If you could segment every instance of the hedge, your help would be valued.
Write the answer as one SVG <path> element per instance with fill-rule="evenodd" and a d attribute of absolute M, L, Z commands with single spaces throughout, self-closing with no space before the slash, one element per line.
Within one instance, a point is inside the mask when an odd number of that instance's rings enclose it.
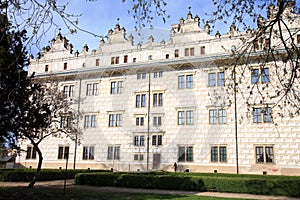
<path fill-rule="evenodd" d="M 200 191 L 213 191 L 220 192 L 245 193 L 266 195 L 289 196 L 300 197 L 300 177 L 284 176 L 256 175 L 244 175 L 208 174 L 178 173 L 111 173 L 99 172 L 97 173 L 79 173 L 75 175 L 75 184 L 81 184 L 99 186 L 107 186 L 124 187 L 139 188 L 160 189 L 177 190 Z"/>
<path fill-rule="evenodd" d="M 67 174 L 66 175 L 65 170 L 53 169 L 42 169 L 40 174 L 39 181 L 61 180 L 62 180 L 66 178 L 69 179 L 73 179 L 77 173 L 83 173 L 96 172 L 94 171 L 101 172 L 107 172 L 109 171 L 99 170 L 72 170 L 74 169 L 67 170 Z M 31 180 L 34 176 L 36 174 L 36 170 L 34 169 L 13 169 L 15 170 L 9 169 L 3 169 L 1 170 L 0 171 L 0 181 L 3 182 L 27 182 Z"/>

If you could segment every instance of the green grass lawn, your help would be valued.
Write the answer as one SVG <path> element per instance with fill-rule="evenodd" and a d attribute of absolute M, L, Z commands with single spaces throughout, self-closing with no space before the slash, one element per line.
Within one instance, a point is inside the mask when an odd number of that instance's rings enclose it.
<path fill-rule="evenodd" d="M 58 200 L 62 199 L 67 200 L 90 200 L 94 199 L 105 200 L 159 200 L 165 199 L 186 200 L 215 200 L 226 199 L 224 198 L 206 197 L 202 197 L 191 195 L 180 195 L 158 194 L 154 194 L 132 193 L 122 193 L 104 192 L 90 191 L 86 191 L 75 189 L 66 189 L 66 193 L 65 197 L 63 189 L 45 188 L 35 188 L 31 189 L 23 187 L 0 187 L 0 199 L 10 200 L 25 199 L 38 200 L 42 199 L 47 200 L 51 200 L 53 199 Z M 228 197 L 227 200 L 231 200 Z"/>

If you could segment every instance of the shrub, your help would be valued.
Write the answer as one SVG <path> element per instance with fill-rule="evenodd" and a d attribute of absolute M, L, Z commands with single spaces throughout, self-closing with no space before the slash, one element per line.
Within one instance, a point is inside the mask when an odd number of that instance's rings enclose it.
<path fill-rule="evenodd" d="M 208 174 L 178 173 L 156 173 L 152 172 L 142 173 L 114 173 L 98 172 L 100 173 L 78 174 L 76 175 L 75 180 L 76 184 L 81 184 L 105 186 L 130 187 L 135 188 L 147 188 L 160 189 L 179 190 L 202 191 L 215 191 L 222 192 L 245 193 L 269 195 L 274 195 L 293 196 L 300 197 L 300 177 L 275 176 L 257 175 L 240 175 Z"/>
<path fill-rule="evenodd" d="M 0 170 L 0 181 L 3 182 L 27 182 L 31 180 L 34 176 L 36 172 L 34 169 L 16 169 L 14 170 Z M 65 170 L 51 169 L 42 169 L 40 174 L 39 181 L 59 180 L 68 179 L 73 179 L 77 173 L 83 173 L 95 172 L 91 170 L 74 170 L 70 169 L 65 174 Z M 96 170 L 99 171 L 101 170 Z"/>

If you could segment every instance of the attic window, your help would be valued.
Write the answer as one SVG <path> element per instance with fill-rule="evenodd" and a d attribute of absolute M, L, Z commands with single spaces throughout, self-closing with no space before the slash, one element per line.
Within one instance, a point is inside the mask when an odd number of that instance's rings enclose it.
<path fill-rule="evenodd" d="M 127 63 L 128 61 L 128 55 L 124 55 L 124 63 Z"/>
<path fill-rule="evenodd" d="M 185 48 L 185 52 L 184 55 L 187 56 L 194 56 L 194 48 L 193 47 L 191 48 Z"/>
<path fill-rule="evenodd" d="M 297 37 L 297 44 L 300 44 L 300 34 L 298 34 Z"/>
<path fill-rule="evenodd" d="M 67 63 L 64 63 L 64 70 L 67 70 Z"/>
<path fill-rule="evenodd" d="M 200 48 L 200 52 L 201 54 L 205 54 L 205 46 L 201 46 Z"/>
<path fill-rule="evenodd" d="M 115 64 L 119 64 L 119 56 L 117 56 L 115 62 Z"/>
<path fill-rule="evenodd" d="M 174 52 L 174 57 L 179 57 L 179 49 L 176 49 Z"/>
<path fill-rule="evenodd" d="M 45 72 L 48 72 L 49 70 L 49 65 L 45 65 Z"/>
<path fill-rule="evenodd" d="M 268 49 L 269 49 L 270 44 L 270 40 L 271 39 L 267 38 L 265 40 L 265 48 Z"/>
<path fill-rule="evenodd" d="M 96 59 L 96 61 L 95 65 L 98 66 L 100 65 L 100 59 Z"/>

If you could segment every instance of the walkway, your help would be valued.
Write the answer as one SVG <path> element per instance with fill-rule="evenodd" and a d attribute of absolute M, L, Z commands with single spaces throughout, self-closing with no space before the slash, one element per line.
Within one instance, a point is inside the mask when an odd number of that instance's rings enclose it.
<path fill-rule="evenodd" d="M 66 187 L 69 188 L 81 190 L 99 191 L 104 192 L 116 192 L 123 193 L 121 192 L 134 193 L 144 193 L 167 194 L 185 194 L 201 196 L 221 197 L 226 198 L 243 198 L 247 199 L 268 200 L 296 200 L 300 198 L 295 198 L 280 196 L 273 196 L 257 195 L 249 194 L 231 193 L 209 192 L 201 192 L 185 191 L 165 190 L 143 189 L 126 188 L 112 187 L 99 187 L 95 186 L 75 185 L 73 184 L 74 180 L 70 179 L 66 181 Z M 58 180 L 56 181 L 47 181 L 37 182 L 34 187 L 43 187 L 64 188 L 64 180 Z M 19 182 L 0 182 L 0 187 L 18 187 L 22 186 L 26 187 L 29 183 Z"/>

